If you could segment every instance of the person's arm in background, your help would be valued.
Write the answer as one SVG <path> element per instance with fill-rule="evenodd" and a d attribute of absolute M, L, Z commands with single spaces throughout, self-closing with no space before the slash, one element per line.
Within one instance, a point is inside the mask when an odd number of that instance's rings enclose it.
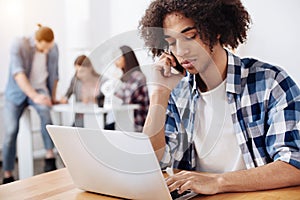
<path fill-rule="evenodd" d="M 36 103 L 39 104 L 50 106 L 52 105 L 51 99 L 46 95 L 42 94 L 39 94 L 31 85 L 27 77 L 24 72 L 20 72 L 14 75 L 14 78 L 16 81 L 21 90 L 31 99 Z"/>
<path fill-rule="evenodd" d="M 59 103 L 59 102 L 56 97 L 57 87 L 57 86 L 59 79 L 59 62 L 58 64 L 59 58 L 59 52 L 58 47 L 56 43 L 54 43 L 53 47 L 50 49 L 49 50 L 47 54 L 47 68 L 48 74 L 47 83 L 47 87 L 50 93 L 52 103 L 55 104 Z"/>
<path fill-rule="evenodd" d="M 59 100 L 59 103 L 65 104 L 68 103 L 68 100 L 72 94 L 73 94 L 75 85 L 76 75 L 74 75 L 69 86 L 67 91 L 63 97 Z"/>
<path fill-rule="evenodd" d="M 52 104 L 56 104 L 60 102 L 56 99 L 56 94 L 58 81 L 57 79 L 54 83 L 52 91 L 52 96 L 51 94 L 52 98 L 51 101 L 52 99 Z"/>
<path fill-rule="evenodd" d="M 73 76 L 73 77 L 67 91 L 63 97 L 59 100 L 59 103 L 65 104 L 68 103 L 68 100 L 73 93 L 74 86 L 75 76 Z"/>

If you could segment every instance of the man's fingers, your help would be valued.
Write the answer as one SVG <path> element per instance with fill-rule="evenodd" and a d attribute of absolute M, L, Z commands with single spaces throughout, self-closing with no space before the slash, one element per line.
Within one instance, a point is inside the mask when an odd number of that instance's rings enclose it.
<path fill-rule="evenodd" d="M 188 180 L 182 184 L 179 188 L 178 193 L 180 194 L 187 190 L 192 189 L 193 182 L 190 180 Z"/>
<path fill-rule="evenodd" d="M 171 184 L 169 185 L 168 186 L 170 192 L 171 192 L 179 188 L 180 189 L 183 184 L 184 184 L 186 180 L 184 179 L 180 179 L 182 180 L 177 180 Z"/>
<path fill-rule="evenodd" d="M 164 72 L 163 70 L 163 75 L 167 77 L 170 77 L 171 75 L 171 71 L 172 67 L 176 66 L 176 62 L 174 57 L 171 55 L 167 53 L 163 53 L 161 57 L 160 58 L 160 62 L 159 60 L 161 67 L 162 65 Z"/>

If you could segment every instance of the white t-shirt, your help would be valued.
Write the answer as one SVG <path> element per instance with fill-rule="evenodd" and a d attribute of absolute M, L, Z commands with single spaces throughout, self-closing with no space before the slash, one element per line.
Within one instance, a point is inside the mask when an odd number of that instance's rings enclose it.
<path fill-rule="evenodd" d="M 47 61 L 46 56 L 48 56 L 44 53 L 43 53 L 36 51 L 32 62 L 32 68 L 30 73 L 29 80 L 31 84 L 34 89 L 42 89 L 46 91 L 47 92 L 49 92 L 47 88 L 47 82 L 48 74 L 46 62 Z"/>
<path fill-rule="evenodd" d="M 225 88 L 226 84 L 226 80 L 213 90 L 207 92 L 201 93 L 199 100 L 196 107 L 195 126 L 195 136 L 194 141 L 197 154 L 197 163 L 196 167 L 197 171 L 202 171 L 216 173 L 222 173 L 224 172 L 241 170 L 246 168 L 239 145 L 238 145 L 236 136 L 234 132 L 229 105 L 227 101 Z"/>

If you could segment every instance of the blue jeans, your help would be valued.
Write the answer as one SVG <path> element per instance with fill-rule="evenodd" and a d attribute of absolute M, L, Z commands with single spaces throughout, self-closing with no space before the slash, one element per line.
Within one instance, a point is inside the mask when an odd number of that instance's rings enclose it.
<path fill-rule="evenodd" d="M 5 130 L 3 146 L 3 167 L 4 171 L 11 171 L 14 169 L 14 165 L 16 156 L 16 142 L 17 136 L 19 129 L 19 121 L 22 114 L 25 108 L 29 105 L 33 106 L 37 112 L 41 120 L 41 131 L 45 149 L 49 150 L 54 148 L 54 145 L 46 129 L 46 125 L 52 123 L 50 112 L 50 107 L 44 105 L 36 104 L 31 100 L 28 97 L 27 100 L 20 105 L 16 105 L 8 100 L 5 101 L 4 110 L 4 114 Z"/>

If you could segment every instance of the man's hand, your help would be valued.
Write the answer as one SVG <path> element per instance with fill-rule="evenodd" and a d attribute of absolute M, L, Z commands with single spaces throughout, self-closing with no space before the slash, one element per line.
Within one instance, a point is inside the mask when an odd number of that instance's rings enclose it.
<path fill-rule="evenodd" d="M 175 191 L 178 187 L 178 191 L 180 194 L 189 189 L 196 193 L 205 194 L 215 194 L 220 192 L 219 189 L 219 179 L 218 174 L 204 173 L 192 171 L 182 171 L 168 178 L 167 177 L 166 182 L 170 191 Z"/>
<path fill-rule="evenodd" d="M 38 93 L 38 94 L 33 97 L 32 99 L 34 103 L 48 106 L 52 106 L 52 102 L 51 100 L 47 95 L 41 94 Z"/>
<path fill-rule="evenodd" d="M 149 86 L 153 87 L 153 91 L 159 93 L 163 93 L 167 92 L 170 93 L 175 87 L 183 77 L 183 75 L 181 74 L 175 74 L 171 72 L 172 70 L 172 66 L 176 66 L 176 62 L 173 56 L 167 53 L 163 53 L 157 62 L 153 65 L 152 64 L 152 69 L 150 74 L 146 74 Z"/>
<path fill-rule="evenodd" d="M 47 95 L 37 93 L 37 92 L 31 85 L 27 77 L 24 72 L 18 72 L 14 77 L 18 85 L 25 94 L 35 103 L 48 106 L 52 106 L 52 103 L 50 97 L 46 96 Z"/>
<path fill-rule="evenodd" d="M 231 172 L 227 172 L 219 174 L 205 173 L 190 171 L 182 171 L 166 179 L 166 181 L 170 191 L 172 191 L 178 188 L 180 193 L 184 192 L 184 191 L 189 189 L 197 193 L 206 194 L 213 194 L 227 192 L 236 192 L 255 191 L 273 189 L 300 185 L 300 170 L 293 166 L 288 163 L 281 161 L 276 161 L 268 164 L 253 168 L 245 170 L 240 170 Z"/>
<path fill-rule="evenodd" d="M 68 99 L 66 97 L 62 97 L 58 102 L 60 104 L 67 104 L 68 103 Z"/>

